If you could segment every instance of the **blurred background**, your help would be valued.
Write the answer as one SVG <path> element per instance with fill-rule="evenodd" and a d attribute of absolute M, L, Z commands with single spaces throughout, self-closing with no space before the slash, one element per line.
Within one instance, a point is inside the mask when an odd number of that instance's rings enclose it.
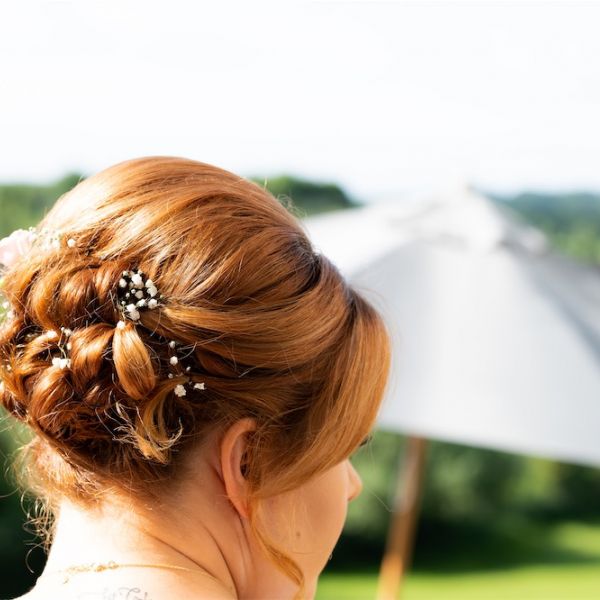
<path fill-rule="evenodd" d="M 371 209 L 395 211 L 471 193 L 511 221 L 539 231 L 565 267 L 595 290 L 600 283 L 600 135 L 599 2 L 355 2 L 205 3 L 201 2 L 5 2 L 0 8 L 0 237 L 37 223 L 58 197 L 81 179 L 118 161 L 145 155 L 179 155 L 218 165 L 263 184 L 281 200 L 291 199 L 307 223 L 333 223 Z M 575 441 L 569 450 L 552 442 L 528 445 L 527 430 L 496 444 L 493 435 L 469 436 L 411 428 L 409 418 L 383 420 L 371 443 L 352 457 L 365 485 L 361 496 L 351 503 L 344 532 L 320 580 L 317 600 L 376 598 L 379 571 L 397 499 L 396 490 L 410 436 L 428 437 L 411 565 L 400 590 L 403 599 L 588 599 L 600 597 L 600 469 L 600 436 L 577 449 L 578 420 L 592 430 L 600 425 L 587 410 L 594 397 L 575 379 L 553 399 L 574 417 L 552 426 Z M 15 490 L 9 464 L 20 439 L 9 420 L 3 420 L 0 442 L 5 463 L 0 488 L 0 598 L 11 598 L 28 590 L 43 567 L 44 555 L 23 519 L 29 500 Z M 539 397 L 527 418 L 545 424 L 554 407 Z M 593 338 L 593 304 L 587 319 L 579 322 L 578 336 Z M 404 279 L 399 272 L 398 287 L 417 285 L 418 273 Z M 518 265 L 531 259 L 503 244 Z M 354 240 L 361 237 L 360 219 L 350 221 Z M 477 235 L 478 220 L 464 224 L 470 236 Z M 403 407 L 390 395 L 387 414 Z M 577 290 L 564 278 L 565 293 Z M 420 377 L 429 377 L 425 362 Z M 598 370 L 598 354 L 590 361 Z"/>

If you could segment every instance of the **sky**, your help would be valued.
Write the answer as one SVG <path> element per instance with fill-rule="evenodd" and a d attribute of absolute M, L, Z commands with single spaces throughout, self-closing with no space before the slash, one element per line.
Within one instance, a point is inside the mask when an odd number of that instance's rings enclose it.
<path fill-rule="evenodd" d="M 341 184 L 356 199 L 374 201 L 466 182 L 491 191 L 600 189 L 600 2 L 564 1 L 385 2 L 381 1 L 232 2 L 132 1 L 125 0 L 36 2 L 21 0 L 0 4 L 0 182 L 50 181 L 70 170 L 90 174 L 122 160 L 147 155 L 177 155 L 211 163 L 244 176 L 273 177 L 282 173 Z"/>

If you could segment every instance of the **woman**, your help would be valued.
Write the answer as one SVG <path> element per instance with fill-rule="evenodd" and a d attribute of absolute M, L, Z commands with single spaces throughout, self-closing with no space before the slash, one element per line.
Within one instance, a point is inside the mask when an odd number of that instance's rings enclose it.
<path fill-rule="evenodd" d="M 60 199 L 20 248 L 5 274 L 2 292 L 10 309 L 0 329 L 0 401 L 12 416 L 30 426 L 33 436 L 23 448 L 17 466 L 20 485 L 37 497 L 41 512 L 33 517 L 50 553 L 35 587 L 20 600 L 93 599 L 257 599 L 314 598 L 318 579 L 341 533 L 349 502 L 361 492 L 361 480 L 348 459 L 371 432 L 384 393 L 390 365 L 390 338 L 380 315 L 341 275 L 327 257 L 315 252 L 298 218 L 263 188 L 237 175 L 204 163 L 173 157 L 149 157 L 122 162 L 84 180 Z"/>

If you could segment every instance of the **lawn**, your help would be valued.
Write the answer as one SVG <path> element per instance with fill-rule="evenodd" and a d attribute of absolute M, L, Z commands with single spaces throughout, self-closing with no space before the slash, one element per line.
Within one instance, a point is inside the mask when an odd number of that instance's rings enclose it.
<path fill-rule="evenodd" d="M 502 600 L 598 600 L 600 596 L 600 564 L 595 566 L 562 566 L 528 567 L 503 571 L 497 571 L 440 575 L 419 573 L 409 575 L 401 597 L 405 600 L 483 600 L 487 599 Z M 375 598 L 377 575 L 373 573 L 363 574 L 323 574 L 319 582 L 316 600 L 367 600 Z"/>
<path fill-rule="evenodd" d="M 438 572 L 420 570 L 409 574 L 402 592 L 401 600 L 598 600 L 600 596 L 600 525 L 568 523 L 556 527 L 551 536 L 554 549 L 563 551 L 566 557 L 569 550 L 577 551 L 578 561 L 553 562 L 536 564 L 531 562 L 523 565 L 494 569 L 479 569 L 472 571 L 451 571 L 442 564 Z M 374 599 L 377 586 L 377 572 L 361 573 L 323 573 L 319 581 L 316 600 L 365 600 Z"/>

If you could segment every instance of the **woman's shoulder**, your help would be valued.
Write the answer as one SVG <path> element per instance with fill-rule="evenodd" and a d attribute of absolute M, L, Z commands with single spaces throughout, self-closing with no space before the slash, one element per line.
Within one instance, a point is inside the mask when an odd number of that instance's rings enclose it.
<path fill-rule="evenodd" d="M 170 582 L 162 580 L 155 580 L 151 577 L 146 577 L 143 585 L 134 585 L 130 582 L 104 582 L 100 585 L 96 582 L 90 582 L 90 585 L 64 586 L 42 586 L 33 588 L 23 595 L 10 600 L 74 600 L 175 600 L 197 600 L 201 598 L 208 600 L 232 600 L 232 596 L 224 592 L 222 586 L 214 586 L 209 582 L 200 589 L 196 586 L 191 586 L 180 579 Z"/>
<path fill-rule="evenodd" d="M 129 587 L 121 586 L 113 588 L 109 586 L 101 588 L 84 590 L 66 590 L 50 589 L 39 590 L 33 589 L 21 596 L 11 599 L 12 600 L 56 600 L 60 597 L 60 600 L 171 600 L 173 595 L 157 595 L 156 589 L 151 593 L 138 587 Z"/>
<path fill-rule="evenodd" d="M 154 589 L 152 595 L 148 590 L 132 587 L 128 588 L 121 586 L 117 588 L 106 587 L 101 589 L 82 591 L 51 590 L 45 589 L 43 591 L 34 589 L 21 596 L 9 600 L 56 600 L 60 597 L 60 600 L 172 600 L 173 596 L 171 594 L 159 596 Z"/>

